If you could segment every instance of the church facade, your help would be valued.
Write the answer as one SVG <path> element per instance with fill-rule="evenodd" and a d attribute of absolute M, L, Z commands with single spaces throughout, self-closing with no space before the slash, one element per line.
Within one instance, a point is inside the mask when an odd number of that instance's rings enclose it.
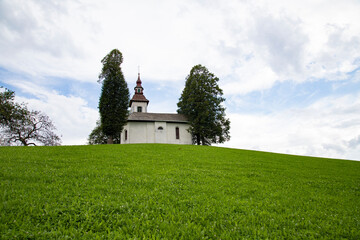
<path fill-rule="evenodd" d="M 190 127 L 185 116 L 181 114 L 163 113 L 148 113 L 147 108 L 150 101 L 144 96 L 142 84 L 140 78 L 140 74 L 138 74 L 138 78 L 136 82 L 135 92 L 130 102 L 130 114 L 127 122 L 121 134 L 121 144 L 140 143 L 155 143 L 178 144 L 192 144 L 192 135 L 186 130 Z"/>

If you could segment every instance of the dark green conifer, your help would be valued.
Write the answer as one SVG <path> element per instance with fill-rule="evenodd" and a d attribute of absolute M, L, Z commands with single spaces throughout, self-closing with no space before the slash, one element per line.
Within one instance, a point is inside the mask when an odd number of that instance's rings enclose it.
<path fill-rule="evenodd" d="M 103 66 L 101 74 L 99 76 L 99 82 L 102 82 L 102 90 L 99 102 L 99 108 L 102 132 L 107 136 L 109 145 L 113 143 L 113 139 L 119 136 L 127 120 L 128 114 L 129 98 L 129 90 L 120 66 L 123 61 L 122 53 L 118 50 L 114 49 L 102 59 Z"/>
<path fill-rule="evenodd" d="M 230 129 L 230 123 L 229 119 L 225 118 L 225 108 L 221 105 L 226 99 L 222 97 L 223 92 L 218 85 L 219 79 L 205 67 L 201 65 L 196 65 L 191 70 L 186 79 L 185 87 L 179 100 L 178 104 L 178 112 L 187 116 L 190 124 L 189 130 L 193 137 L 193 142 L 199 145 L 209 145 L 212 143 L 222 143 L 230 139 L 229 131 Z"/>

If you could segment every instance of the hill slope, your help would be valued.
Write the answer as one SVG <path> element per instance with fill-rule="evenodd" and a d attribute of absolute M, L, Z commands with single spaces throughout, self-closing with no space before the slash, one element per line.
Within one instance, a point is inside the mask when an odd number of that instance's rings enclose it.
<path fill-rule="evenodd" d="M 212 147 L 170 145 L 137 145 L 66 146 L 58 147 L 0 147 L 0 195 L 2 204 L 0 206 L 0 231 L 2 239 L 13 238 L 90 238 L 149 238 L 153 237 L 198 239 L 203 238 L 301 238 L 360 239 L 360 162 L 306 157 Z"/>

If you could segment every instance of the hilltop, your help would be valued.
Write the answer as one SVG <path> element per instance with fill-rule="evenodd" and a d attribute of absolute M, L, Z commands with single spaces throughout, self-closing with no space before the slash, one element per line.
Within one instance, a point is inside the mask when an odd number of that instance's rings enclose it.
<path fill-rule="evenodd" d="M 125 145 L 72 146 L 48 147 L 0 147 L 0 180 L 1 184 L 0 231 L 1 239 L 16 238 L 105 238 L 109 239 L 124 238 L 161 238 L 176 239 L 181 238 L 192 239 L 209 238 L 213 239 L 240 238 L 322 238 L 337 239 L 341 238 L 354 239 L 360 238 L 360 162 L 279 154 L 214 147 L 186 145 L 129 144 Z"/>

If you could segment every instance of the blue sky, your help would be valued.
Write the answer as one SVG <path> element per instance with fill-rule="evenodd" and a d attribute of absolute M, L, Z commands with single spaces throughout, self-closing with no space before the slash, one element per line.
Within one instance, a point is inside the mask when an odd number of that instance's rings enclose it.
<path fill-rule="evenodd" d="M 114 48 L 120 49 L 124 57 L 122 68 L 131 93 L 136 82 L 139 64 L 146 97 L 150 100 L 149 112 L 176 112 L 176 106 L 190 69 L 197 64 L 203 64 L 220 79 L 219 85 L 224 91 L 226 112 L 231 121 L 231 140 L 220 146 L 295 154 L 360 160 L 360 15 L 360 1 L 317 1 L 236 1 L 201 0 L 167 1 L 160 0 L 112 1 L 52 1 L 38 0 L 20 1 L 1 0 L 0 8 L 0 85 L 15 90 L 18 102 L 27 102 L 30 108 L 43 111 L 52 118 L 65 145 L 84 144 L 98 117 L 97 107 L 101 86 L 97 83 L 98 75 L 101 70 L 101 59 Z"/>

